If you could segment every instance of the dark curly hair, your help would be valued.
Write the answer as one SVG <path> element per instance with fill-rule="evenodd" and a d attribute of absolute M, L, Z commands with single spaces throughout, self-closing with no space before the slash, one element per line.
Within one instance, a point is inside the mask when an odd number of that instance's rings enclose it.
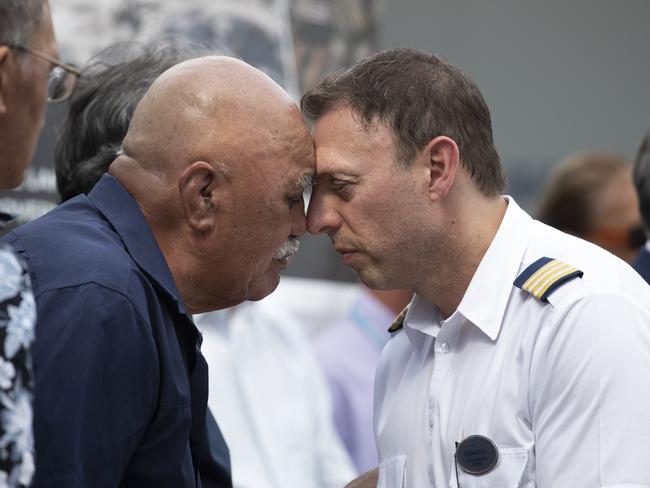
<path fill-rule="evenodd" d="M 55 148 L 55 163 L 57 186 L 62 202 L 82 193 L 87 194 L 108 169 L 121 145 L 137 105 L 151 84 L 160 74 L 176 64 L 199 55 L 201 48 L 177 42 L 166 41 L 148 44 L 122 43 L 114 45 L 95 55 L 83 69 L 74 92 L 69 101 L 68 109 Z"/>

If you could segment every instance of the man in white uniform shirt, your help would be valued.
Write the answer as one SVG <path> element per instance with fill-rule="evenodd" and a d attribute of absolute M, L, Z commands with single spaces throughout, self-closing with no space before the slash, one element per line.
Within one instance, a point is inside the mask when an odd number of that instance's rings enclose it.
<path fill-rule="evenodd" d="M 627 264 L 605 251 L 533 220 L 509 197 L 503 197 L 504 175 L 493 141 L 489 110 L 479 90 L 461 71 L 441 58 L 407 48 L 381 52 L 329 77 L 302 98 L 302 111 L 313 120 L 318 182 L 309 207 L 308 226 L 312 233 L 327 233 L 344 260 L 372 289 L 408 288 L 416 292 L 411 304 L 390 329 L 395 333 L 382 353 L 376 377 L 374 425 L 380 465 L 349 486 L 391 488 L 462 487 L 515 488 L 650 487 L 650 289 Z"/>

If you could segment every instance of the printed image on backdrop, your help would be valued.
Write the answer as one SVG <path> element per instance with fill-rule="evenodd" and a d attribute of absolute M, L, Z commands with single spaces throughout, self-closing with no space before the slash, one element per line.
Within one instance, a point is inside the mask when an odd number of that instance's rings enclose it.
<path fill-rule="evenodd" d="M 62 60 L 81 66 L 95 53 L 116 42 L 147 41 L 166 38 L 179 39 L 197 44 L 215 52 L 236 56 L 264 71 L 298 100 L 302 92 L 318 81 L 323 75 L 376 49 L 376 19 L 379 2 L 375 0 L 222 0 L 206 2 L 195 0 L 50 0 Z M 23 223 L 40 216 L 58 203 L 52 157 L 57 126 L 64 112 L 64 104 L 49 106 L 46 126 L 24 184 L 17 190 L 0 192 L 0 207 L 19 216 L 18 222 Z"/>

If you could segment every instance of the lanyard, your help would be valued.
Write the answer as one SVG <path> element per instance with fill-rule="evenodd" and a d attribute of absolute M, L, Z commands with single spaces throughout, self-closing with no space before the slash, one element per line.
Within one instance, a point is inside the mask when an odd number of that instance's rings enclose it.
<path fill-rule="evenodd" d="M 369 321 L 368 316 L 362 311 L 362 307 L 359 303 L 351 310 L 351 317 L 358 328 L 369 341 L 373 343 L 380 352 L 390 337 L 381 334 Z"/>

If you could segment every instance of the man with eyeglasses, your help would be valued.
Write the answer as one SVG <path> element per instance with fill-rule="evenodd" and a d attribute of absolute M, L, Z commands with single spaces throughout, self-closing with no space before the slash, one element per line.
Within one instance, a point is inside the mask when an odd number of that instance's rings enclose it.
<path fill-rule="evenodd" d="M 48 2 L 44 0 L 1 0 L 0 5 L 0 190 L 15 188 L 23 182 L 26 168 L 32 158 L 39 134 L 44 124 L 44 114 L 47 101 L 61 100 L 70 94 L 79 72 L 73 67 L 57 61 L 57 49 Z M 0 244 L 0 486 L 16 487 L 29 485 L 34 471 L 32 420 L 33 377 L 31 367 L 31 349 L 34 338 L 35 306 L 28 274 L 23 262 L 9 245 Z M 13 217 L 0 212 L 0 230 Z"/>
<path fill-rule="evenodd" d="M 40 0 L 4 0 L 0 5 L 0 70 L 3 82 L 0 86 L 0 152 L 3 162 L 1 181 L 3 189 L 17 187 L 23 180 L 26 167 L 32 158 L 38 136 L 43 126 L 46 103 L 64 100 L 72 91 L 79 72 L 73 67 L 58 61 L 58 48 L 54 33 L 48 1 Z"/>

